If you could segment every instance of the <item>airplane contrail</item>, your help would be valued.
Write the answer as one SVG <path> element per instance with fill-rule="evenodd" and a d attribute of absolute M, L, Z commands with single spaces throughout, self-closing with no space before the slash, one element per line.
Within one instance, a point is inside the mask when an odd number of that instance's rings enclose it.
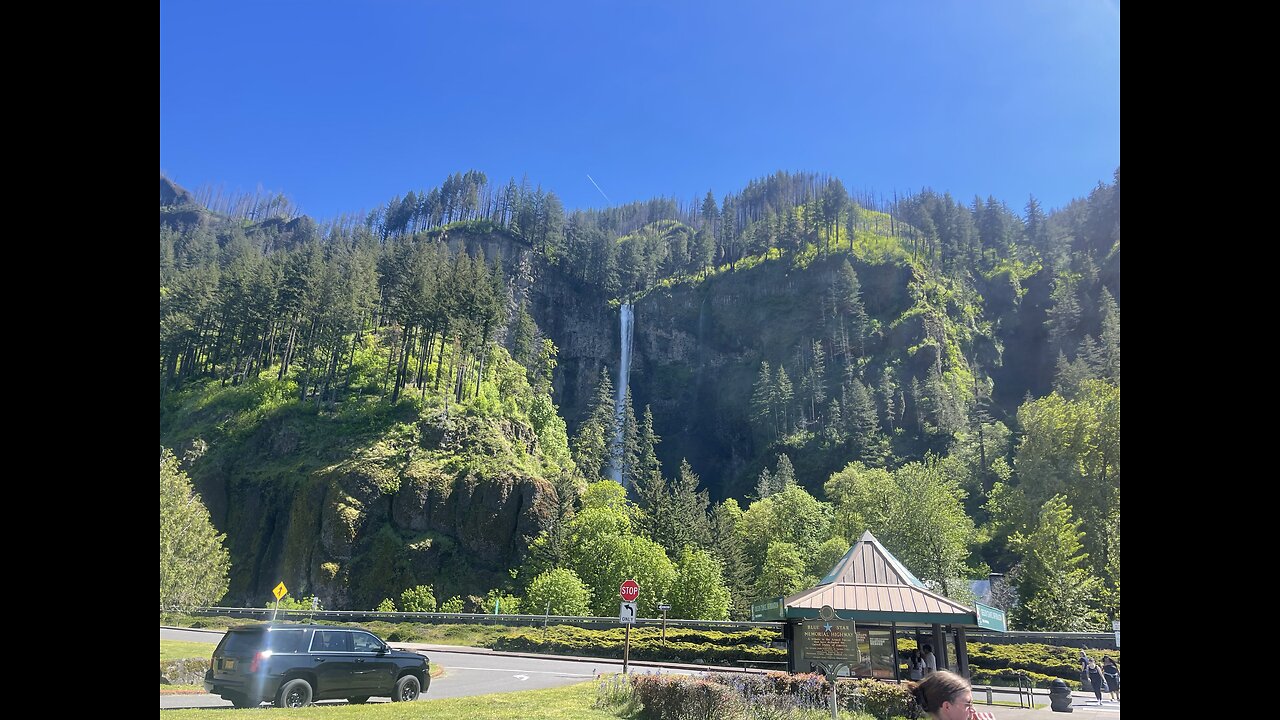
<path fill-rule="evenodd" d="M 612 202 L 592 177 L 588 173 L 587 176 L 588 178 L 604 198 L 612 205 Z"/>

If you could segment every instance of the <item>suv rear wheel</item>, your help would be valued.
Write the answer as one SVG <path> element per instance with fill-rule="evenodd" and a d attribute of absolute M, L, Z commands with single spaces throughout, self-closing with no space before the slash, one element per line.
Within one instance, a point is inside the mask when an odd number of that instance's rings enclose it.
<path fill-rule="evenodd" d="M 283 684 L 277 696 L 276 705 L 282 708 L 300 708 L 311 704 L 313 694 L 311 685 L 304 679 L 294 679 Z"/>

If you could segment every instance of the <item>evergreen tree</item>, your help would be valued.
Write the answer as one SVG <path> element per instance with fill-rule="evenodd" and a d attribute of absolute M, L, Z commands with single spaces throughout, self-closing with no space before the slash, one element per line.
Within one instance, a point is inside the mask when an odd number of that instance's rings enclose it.
<path fill-rule="evenodd" d="M 1102 288 L 1100 305 L 1101 319 L 1101 376 L 1107 378 L 1117 385 L 1120 385 L 1120 311 L 1111 294 L 1107 289 Z"/>
<path fill-rule="evenodd" d="M 768 467 L 762 468 L 762 470 L 757 482 L 755 495 L 756 499 L 764 499 L 775 493 L 775 486 L 773 477 Z"/>
<path fill-rule="evenodd" d="M 849 408 L 848 419 L 850 436 L 858 450 L 858 455 L 861 460 L 873 466 L 883 464 L 887 450 L 887 444 L 880 433 L 877 412 L 873 400 L 861 382 L 855 380 L 851 383 L 848 395 Z"/>
<path fill-rule="evenodd" d="M 881 374 L 879 389 L 879 393 L 883 410 L 883 426 L 886 432 L 892 433 L 897 425 L 897 411 L 902 405 L 895 401 L 899 390 L 894 377 L 894 373 L 891 366 L 886 365 Z"/>
<path fill-rule="evenodd" d="M 743 544 L 739 531 L 743 512 L 736 500 L 730 498 L 717 505 L 711 516 L 711 529 L 714 552 L 721 562 L 725 584 L 730 593 L 731 603 L 729 610 L 731 620 L 750 619 L 750 603 L 752 584 L 752 571 L 745 559 Z"/>
<path fill-rule="evenodd" d="M 660 441 L 659 436 L 654 432 L 651 408 L 646 406 L 638 434 L 639 460 L 635 477 L 635 488 L 639 507 L 651 517 L 661 511 L 667 491 L 665 479 L 662 474 L 661 465 L 656 455 L 656 446 Z"/>
<path fill-rule="evenodd" d="M 686 460 L 682 460 L 678 476 L 669 484 L 669 491 L 659 515 L 655 520 L 654 539 L 667 549 L 669 556 L 679 557 L 684 548 L 689 545 L 706 548 L 711 546 L 710 528 L 707 513 L 709 498 L 707 491 L 698 491 L 699 477 L 694 473 Z"/>
<path fill-rule="evenodd" d="M 625 392 L 623 407 L 623 415 L 621 419 L 622 441 L 616 451 L 618 467 L 620 471 L 623 485 L 630 490 L 638 491 L 637 481 L 643 471 L 641 463 L 642 450 L 636 419 L 633 411 L 630 387 Z"/>
<path fill-rule="evenodd" d="M 779 433 L 789 432 L 792 413 L 794 393 L 792 384 L 784 368 L 779 364 L 774 384 L 773 401 L 773 413 L 776 427 Z"/>
<path fill-rule="evenodd" d="M 186 609 L 213 604 L 225 594 L 228 586 L 229 556 L 224 546 L 226 534 L 218 534 L 211 521 L 208 511 L 172 452 L 162 448 L 160 459 L 160 605 L 162 609 Z"/>
<path fill-rule="evenodd" d="M 1036 249 L 1040 251 L 1042 256 L 1047 255 L 1048 249 L 1048 236 L 1046 224 L 1046 218 L 1038 200 L 1032 195 L 1029 199 L 1025 209 L 1026 213 L 1025 225 L 1027 238 Z"/>
<path fill-rule="evenodd" d="M 788 488 L 798 484 L 793 465 L 789 458 L 786 454 L 779 454 L 776 470 L 773 480 L 775 492 L 779 493 L 783 492 Z"/>
<path fill-rule="evenodd" d="M 776 417 L 776 380 L 767 362 L 762 362 L 759 374 L 753 390 L 751 405 L 752 419 L 757 431 L 771 439 L 777 434 L 778 429 Z"/>
<path fill-rule="evenodd" d="M 602 477 L 610 456 L 610 445 L 613 439 L 614 411 L 613 388 L 607 368 L 602 368 L 595 395 L 589 407 L 587 416 L 581 424 L 573 442 L 573 458 L 579 470 L 588 482 L 594 482 Z"/>
<path fill-rule="evenodd" d="M 1013 536 L 1010 543 L 1023 557 L 1023 568 L 1018 586 L 1022 604 L 1016 620 L 1021 629 L 1085 632 L 1100 629 L 1102 619 L 1096 609 L 1101 584 L 1089 568 L 1089 560 L 1081 543 L 1081 521 L 1072 519 L 1072 510 L 1062 495 L 1054 495 L 1042 506 L 1033 530 L 1026 534 L 1019 533 Z"/>
<path fill-rule="evenodd" d="M 1049 331 L 1050 348 L 1061 353 L 1073 348 L 1075 344 L 1073 339 L 1078 331 L 1081 313 L 1078 301 L 1075 282 L 1069 278 L 1060 275 L 1055 279 L 1051 297 L 1051 303 L 1045 323 Z"/>

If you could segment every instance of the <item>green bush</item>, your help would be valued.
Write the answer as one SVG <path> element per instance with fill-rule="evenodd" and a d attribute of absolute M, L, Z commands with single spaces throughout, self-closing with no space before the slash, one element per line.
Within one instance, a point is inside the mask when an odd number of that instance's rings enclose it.
<path fill-rule="evenodd" d="M 967 645 L 973 682 L 979 685 L 991 684 L 1006 686 L 1015 684 L 1014 673 L 1026 674 L 1036 687 L 1046 688 L 1055 679 L 1062 679 L 1072 688 L 1079 688 L 1080 663 L 1079 658 L 1080 649 L 1035 643 L 999 644 L 983 642 L 971 642 Z M 1120 650 L 1106 649 L 1087 651 L 1097 661 L 1103 656 L 1109 656 L 1120 662 Z M 911 638 L 899 638 L 898 645 L 900 657 L 905 660 L 906 654 L 917 646 Z M 907 677 L 907 669 L 903 664 L 903 677 Z"/>
<path fill-rule="evenodd" d="M 437 604 L 432 587 L 428 585 L 420 585 L 415 587 L 404 590 L 401 595 L 399 604 L 404 612 L 435 612 Z"/>
<path fill-rule="evenodd" d="M 644 720 L 719 720 L 723 718 L 737 718 L 743 711 L 743 702 L 741 697 L 728 687 L 707 680 L 665 675 L 637 675 L 632 678 L 634 697 L 640 706 L 638 716 Z"/>
<path fill-rule="evenodd" d="M 905 685 L 885 683 L 870 679 L 860 679 L 849 683 L 856 686 L 861 699 L 861 710 L 882 720 L 889 720 L 896 717 L 915 718 L 919 716 L 918 707 Z"/>
<path fill-rule="evenodd" d="M 460 596 L 454 596 L 443 602 L 440 608 L 440 612 L 451 613 L 463 613 L 464 602 Z"/>
<path fill-rule="evenodd" d="M 494 614 L 497 607 L 497 614 L 507 615 L 520 613 L 521 599 L 498 589 L 493 589 L 488 592 L 484 601 L 483 612 L 487 614 Z"/>
<path fill-rule="evenodd" d="M 669 629 L 667 643 L 663 645 L 659 630 L 646 628 L 632 631 L 630 657 L 640 660 L 657 660 L 732 665 L 738 660 L 786 661 L 786 651 L 773 648 L 760 642 L 761 634 L 757 631 L 730 633 L 687 631 Z M 593 630 L 563 626 L 556 628 L 543 640 L 541 630 L 529 630 L 496 640 L 493 647 L 502 650 L 621 658 L 624 650 L 624 630 Z M 705 639 L 713 642 L 696 642 Z"/>
<path fill-rule="evenodd" d="M 322 605 L 313 596 L 297 599 L 286 593 L 278 602 L 268 602 L 264 608 L 269 609 L 292 610 L 304 610 L 323 609 Z"/>
<path fill-rule="evenodd" d="M 526 597 L 529 612 L 542 612 L 553 615 L 566 616 L 588 616 L 591 597 L 591 592 L 571 569 L 556 568 L 538 575 L 530 584 L 527 590 Z"/>
<path fill-rule="evenodd" d="M 395 603 L 391 598 L 384 598 L 375 609 L 376 612 L 396 612 L 397 610 Z"/>

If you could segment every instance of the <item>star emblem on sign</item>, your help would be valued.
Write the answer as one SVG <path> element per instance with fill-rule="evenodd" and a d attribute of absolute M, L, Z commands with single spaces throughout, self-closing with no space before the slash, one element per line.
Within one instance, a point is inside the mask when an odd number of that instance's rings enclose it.
<path fill-rule="evenodd" d="M 829 622 L 823 625 L 825 634 L 830 634 L 832 631 L 832 626 Z"/>

